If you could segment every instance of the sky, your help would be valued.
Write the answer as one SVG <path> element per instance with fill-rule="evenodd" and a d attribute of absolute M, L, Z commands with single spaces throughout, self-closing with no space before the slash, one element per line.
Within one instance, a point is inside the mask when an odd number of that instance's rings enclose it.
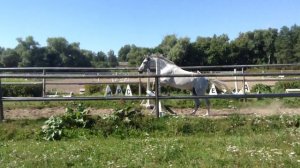
<path fill-rule="evenodd" d="M 291 26 L 295 24 L 300 25 L 300 0 L 0 0 L 0 47 L 9 48 L 14 48 L 17 44 L 16 38 L 25 38 L 30 35 L 42 46 L 47 46 L 47 38 L 52 37 L 64 37 L 69 43 L 76 42 L 80 42 L 80 48 L 90 50 L 94 52 L 102 51 L 105 52 L 112 50 L 117 54 L 120 48 L 127 44 L 133 44 L 140 47 L 154 47 L 158 46 L 166 35 L 174 34 L 178 37 L 189 37 L 193 42 L 198 36 L 207 37 L 215 35 L 227 34 L 231 40 L 237 37 L 239 33 L 261 29 L 275 28 L 279 29 L 283 26 Z"/>

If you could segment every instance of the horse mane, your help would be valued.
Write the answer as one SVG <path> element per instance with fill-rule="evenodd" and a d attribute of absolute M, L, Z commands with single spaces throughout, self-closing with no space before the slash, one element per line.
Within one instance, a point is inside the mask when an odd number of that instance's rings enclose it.
<path fill-rule="evenodd" d="M 154 54 L 149 57 L 161 59 L 165 61 L 170 64 L 175 65 L 177 65 L 175 63 L 169 60 L 165 57 L 164 56 L 155 54 L 154 56 Z"/>

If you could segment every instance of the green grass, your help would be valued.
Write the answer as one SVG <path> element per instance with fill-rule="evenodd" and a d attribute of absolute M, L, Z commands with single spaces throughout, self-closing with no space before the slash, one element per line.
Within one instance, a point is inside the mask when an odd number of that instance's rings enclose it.
<path fill-rule="evenodd" d="M 281 116 L 259 117 L 249 117 L 237 115 L 233 115 L 226 118 L 217 119 L 201 118 L 196 118 L 168 117 L 157 119 L 150 117 L 146 117 L 139 123 L 141 127 L 114 127 L 114 132 L 108 136 L 104 136 L 105 129 L 102 124 L 98 125 L 91 129 L 69 129 L 65 131 L 65 137 L 60 141 L 45 141 L 40 138 L 39 132 L 44 120 L 24 120 L 8 121 L 0 124 L 0 167 L 116 167 L 300 167 L 300 116 Z M 120 135 L 125 133 L 125 137 Z"/>
<path fill-rule="evenodd" d="M 113 138 L 103 139 L 94 138 L 87 140 L 83 139 L 57 142 L 23 141 L 16 141 L 2 142 L 0 152 L 0 162 L 3 167 L 69 167 L 73 166 L 78 167 L 224 167 L 299 167 L 299 145 L 294 146 L 299 140 L 299 135 L 292 136 L 285 133 L 280 132 L 278 133 L 269 133 L 262 135 L 229 136 L 221 137 L 220 136 L 184 137 L 155 138 L 133 139 L 122 140 Z"/>

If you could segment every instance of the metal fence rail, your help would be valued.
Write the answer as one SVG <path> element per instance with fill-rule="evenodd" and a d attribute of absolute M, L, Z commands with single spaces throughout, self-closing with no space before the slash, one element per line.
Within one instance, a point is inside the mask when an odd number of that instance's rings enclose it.
<path fill-rule="evenodd" d="M 245 86 L 245 81 L 289 81 L 300 80 L 300 72 L 278 72 L 256 73 L 245 73 L 243 68 L 239 73 L 213 73 L 197 74 L 199 73 L 182 75 L 150 75 L 138 74 L 106 75 L 91 73 L 93 74 L 59 74 L 59 72 L 64 71 L 96 72 L 98 71 L 135 70 L 138 68 L 69 68 L 67 67 L 63 68 L 59 67 L 53 68 L 48 67 L 44 68 L 36 67 L 38 68 L 0 68 L 0 121 L 4 120 L 3 107 L 3 101 L 76 101 L 99 100 L 136 100 L 153 99 L 156 103 L 156 115 L 159 116 L 159 111 L 158 104 L 159 100 L 170 99 L 185 99 L 206 98 L 211 99 L 216 98 L 220 99 L 235 98 L 237 99 L 242 98 L 260 98 L 265 97 L 269 98 L 278 97 L 300 97 L 300 93 L 291 93 L 269 94 L 246 94 L 232 95 L 234 94 L 214 95 L 192 96 L 163 96 L 159 94 L 157 87 L 155 89 L 155 96 L 138 96 L 128 97 L 124 96 L 92 97 L 45 97 L 44 93 L 42 97 L 2 97 L 2 87 L 1 78 L 33 78 L 42 79 L 42 82 L 33 82 L 37 84 L 43 84 L 43 92 L 45 92 L 46 85 L 57 84 L 69 84 L 71 83 L 51 82 L 46 82 L 46 79 L 89 79 L 96 78 L 94 79 L 113 78 L 134 78 L 138 79 L 145 78 L 154 78 L 156 87 L 157 86 L 159 85 L 159 79 L 162 77 L 243 77 L 243 79 L 238 79 L 232 80 L 228 79 L 224 79 L 224 81 L 243 81 Z M 220 66 L 205 66 L 183 67 L 185 69 L 191 69 L 236 68 L 270 67 L 276 67 L 295 66 L 300 67 L 300 64 L 281 64 L 279 65 L 242 65 Z M 290 77 L 289 78 L 279 79 L 245 79 L 245 77 L 276 77 L 280 76 Z M 81 85 L 86 84 L 102 84 L 106 82 L 84 82 L 80 83 L 74 82 L 73 84 Z M 54 74 L 47 74 L 47 71 L 59 71 Z M 125 84 L 130 82 L 113 82 L 116 83 Z M 5 84 L 12 84 L 15 82 L 6 82 Z M 26 82 L 19 82 L 22 84 L 26 84 Z M 34 71 L 34 73 L 28 72 L 26 71 Z M 36 71 L 41 71 L 40 73 L 36 73 Z M 139 83 L 137 82 L 131 82 L 134 83 Z"/>

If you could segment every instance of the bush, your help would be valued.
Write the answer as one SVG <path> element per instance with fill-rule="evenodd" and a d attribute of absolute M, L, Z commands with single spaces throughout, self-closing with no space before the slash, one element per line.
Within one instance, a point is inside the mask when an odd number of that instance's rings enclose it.
<path fill-rule="evenodd" d="M 63 136 L 63 131 L 64 129 L 77 128 L 91 128 L 94 124 L 95 123 L 94 119 L 90 118 L 88 115 L 88 111 L 82 104 L 78 104 L 75 108 L 71 106 L 66 108 L 66 110 L 65 114 L 61 117 L 55 117 L 51 116 L 44 124 L 42 127 L 41 135 L 43 139 L 50 141 L 56 140 L 60 140 Z"/>
<path fill-rule="evenodd" d="M 64 116 L 62 116 L 64 127 L 69 128 L 74 128 L 72 127 L 79 128 L 90 128 L 93 126 L 94 122 L 88 115 L 89 112 L 81 103 L 76 106 L 78 107 L 73 107 L 71 106 L 66 108 L 66 112 L 65 112 Z"/>
<path fill-rule="evenodd" d="M 93 94 L 101 91 L 101 87 L 100 84 L 98 85 L 86 85 L 84 86 L 85 88 L 86 93 L 91 94 Z"/>
<path fill-rule="evenodd" d="M 103 134 L 106 137 L 112 134 L 116 135 L 122 138 L 128 137 L 130 133 L 136 132 L 134 130 L 143 128 L 143 120 L 144 116 L 141 111 L 140 109 L 136 109 L 128 107 L 128 108 L 121 109 L 117 110 L 110 115 L 106 116 L 102 118 L 101 117 L 96 126 L 102 128 Z"/>
<path fill-rule="evenodd" d="M 43 88 L 41 84 L 36 84 L 34 85 L 2 85 L 2 95 L 5 97 L 40 97 L 42 96 L 42 92 Z"/>
<path fill-rule="evenodd" d="M 63 122 L 63 120 L 59 117 L 55 117 L 51 116 L 45 123 L 42 127 L 42 131 L 41 134 L 43 135 L 43 139 L 50 141 L 56 140 L 60 140 L 62 136 Z"/>
<path fill-rule="evenodd" d="M 256 92 L 261 93 L 271 93 L 272 91 L 271 86 L 262 84 L 256 84 L 251 88 L 251 92 L 258 93 Z"/>
<path fill-rule="evenodd" d="M 274 93 L 284 93 L 286 89 L 300 88 L 300 81 L 278 81 L 280 82 L 276 82 L 274 88 Z"/>

